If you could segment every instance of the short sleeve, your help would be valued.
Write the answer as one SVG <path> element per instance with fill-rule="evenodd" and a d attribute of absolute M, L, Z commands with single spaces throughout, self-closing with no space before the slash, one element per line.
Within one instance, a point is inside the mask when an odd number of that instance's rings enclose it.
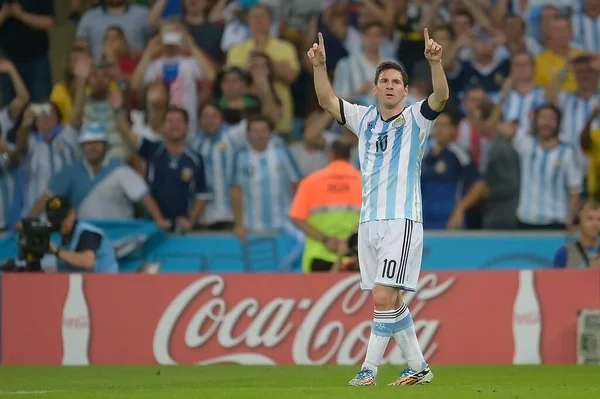
<path fill-rule="evenodd" d="M 159 148 L 162 143 L 157 141 L 152 141 L 142 136 L 138 136 L 138 140 L 137 151 L 140 156 L 148 162 L 155 154 Z"/>
<path fill-rule="evenodd" d="M 289 214 L 290 217 L 301 220 L 306 220 L 310 215 L 310 197 L 311 199 L 310 180 L 306 178 L 300 182 L 292 203 Z"/>
<path fill-rule="evenodd" d="M 50 180 L 47 188 L 45 193 L 49 196 L 61 196 L 68 197 L 71 190 L 72 182 L 72 168 L 75 166 L 70 166 L 63 169 L 59 172 L 53 175 Z"/>
<path fill-rule="evenodd" d="M 567 172 L 567 185 L 570 193 L 575 194 L 580 194 L 583 190 L 583 179 L 584 181 L 583 172 L 579 166 L 579 162 L 575 159 L 574 152 L 572 147 L 568 147 L 566 150 L 569 152 L 566 164 Z"/>
<path fill-rule="evenodd" d="M 102 236 L 98 233 L 90 231 L 85 231 L 80 234 L 79 241 L 76 248 L 76 252 L 80 252 L 90 250 L 95 252 L 99 249 L 102 240 Z"/>
<path fill-rule="evenodd" d="M 206 178 L 206 174 L 202 157 L 198 153 L 198 161 L 196 162 L 196 166 L 194 175 L 195 193 L 195 199 L 208 199 L 209 195 Z"/>
<path fill-rule="evenodd" d="M 567 251 L 565 246 L 561 246 L 556 252 L 554 256 L 553 263 L 553 267 L 556 268 L 565 268 L 567 265 Z"/>
<path fill-rule="evenodd" d="M 363 120 L 373 107 L 369 107 L 353 104 L 343 99 L 339 99 L 339 101 L 341 120 L 337 122 L 341 125 L 346 127 L 356 135 L 359 136 Z"/>
<path fill-rule="evenodd" d="M 288 178 L 291 183 L 296 183 L 300 181 L 303 176 L 301 170 L 287 146 L 288 145 L 282 144 L 278 149 L 281 158 Z"/>
<path fill-rule="evenodd" d="M 119 172 L 119 182 L 123 191 L 129 200 L 136 203 L 142 200 L 149 191 L 148 186 L 138 173 L 134 171 L 131 167 L 124 165 L 120 167 Z"/>
<path fill-rule="evenodd" d="M 430 133 L 437 117 L 440 113 L 436 111 L 432 110 L 428 103 L 427 99 L 419 101 L 412 105 L 411 108 L 412 115 L 416 123 L 422 131 L 425 131 L 426 133 Z"/>

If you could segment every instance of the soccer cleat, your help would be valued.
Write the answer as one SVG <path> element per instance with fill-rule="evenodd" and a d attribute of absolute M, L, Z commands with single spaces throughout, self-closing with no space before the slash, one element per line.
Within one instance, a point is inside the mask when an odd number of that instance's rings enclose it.
<path fill-rule="evenodd" d="M 360 371 L 349 383 L 350 386 L 376 386 L 375 375 L 371 369 L 364 367 Z"/>
<path fill-rule="evenodd" d="M 433 374 L 427 364 L 423 362 L 423 367 L 420 371 L 416 371 L 409 366 L 404 369 L 400 374 L 397 380 L 390 384 L 388 386 L 411 385 L 416 385 L 427 384 L 431 382 L 433 378 Z"/>

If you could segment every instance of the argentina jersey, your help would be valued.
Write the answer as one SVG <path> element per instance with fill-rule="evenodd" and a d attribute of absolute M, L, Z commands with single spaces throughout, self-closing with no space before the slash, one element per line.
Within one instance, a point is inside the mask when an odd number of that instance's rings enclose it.
<path fill-rule="evenodd" d="M 427 141 L 438 113 L 432 110 L 425 99 L 403 109 L 401 113 L 385 121 L 375 106 L 368 107 L 352 104 L 340 98 L 341 122 L 359 137 L 358 151 L 362 182 L 362 204 L 360 222 L 364 222 L 377 220 L 408 219 L 422 223 L 422 203 L 420 182 L 421 164 Z"/>
<path fill-rule="evenodd" d="M 569 93 L 561 92 L 558 97 L 559 106 L 562 111 L 562 115 L 560 137 L 562 141 L 569 143 L 579 148 L 579 141 L 582 130 L 593 111 L 596 105 L 600 105 L 600 94 L 596 93 L 586 99 L 575 93 Z"/>
<path fill-rule="evenodd" d="M 261 152 L 256 151 L 249 146 L 242 147 L 236 154 L 234 159 L 233 174 L 231 181 L 232 185 L 241 187 L 243 200 L 244 224 L 250 231 L 266 231 L 284 228 L 288 222 L 288 212 L 292 201 L 293 187 L 301 180 L 302 176 L 299 168 L 285 145 L 278 144 L 278 141 L 271 139 L 266 150 Z"/>
<path fill-rule="evenodd" d="M 516 122 L 520 125 L 527 123 L 530 115 L 535 109 L 545 103 L 544 91 L 541 87 L 535 86 L 532 89 L 525 93 L 520 93 L 514 89 L 510 90 L 503 104 L 503 120 L 506 121 Z"/>
<path fill-rule="evenodd" d="M 592 17 L 583 12 L 575 13 L 571 16 L 571 21 L 574 32 L 574 37 L 576 42 L 587 51 L 591 53 L 600 53 L 600 16 Z"/>
<path fill-rule="evenodd" d="M 566 222 L 569 214 L 569 206 L 570 194 L 581 193 L 583 186 L 583 179 L 580 169 L 576 166 L 574 151 L 571 145 L 561 143 L 553 148 L 544 148 L 526 126 L 518 129 L 513 140 L 513 144 L 520 157 L 521 180 L 517 216 L 521 222 L 536 225 L 543 225 Z"/>
<path fill-rule="evenodd" d="M 228 222 L 233 221 L 233 216 L 229 191 L 229 176 L 231 176 L 233 165 L 233 158 L 235 151 L 236 144 L 230 137 L 228 133 L 229 126 L 223 125 L 219 131 L 213 135 L 207 135 L 200 132 L 190 140 L 190 147 L 195 151 L 201 154 L 204 162 L 205 172 L 208 186 L 212 195 L 206 206 L 206 210 L 201 217 L 200 224 L 207 225 L 219 222 Z"/>

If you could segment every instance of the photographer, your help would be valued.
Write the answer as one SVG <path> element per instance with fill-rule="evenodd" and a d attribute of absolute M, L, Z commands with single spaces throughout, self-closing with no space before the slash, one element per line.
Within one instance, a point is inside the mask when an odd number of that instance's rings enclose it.
<path fill-rule="evenodd" d="M 90 271 L 104 273 L 118 273 L 118 265 L 112 244 L 102 230 L 90 224 L 77 220 L 75 210 L 65 197 L 54 196 L 47 201 L 46 212 L 48 219 L 60 234 L 61 238 L 61 246 L 57 247 L 50 242 L 49 252 L 55 255 L 57 259 L 57 272 L 79 272 Z"/>

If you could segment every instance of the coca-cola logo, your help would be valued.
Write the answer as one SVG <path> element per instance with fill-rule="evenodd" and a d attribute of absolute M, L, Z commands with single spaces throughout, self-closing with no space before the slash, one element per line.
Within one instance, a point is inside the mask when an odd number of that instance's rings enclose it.
<path fill-rule="evenodd" d="M 296 364 L 324 364 L 334 361 L 338 364 L 356 364 L 364 358 L 371 325 L 371 317 L 351 325 L 343 321 L 349 317 L 356 317 L 361 310 L 366 314 L 371 314 L 370 293 L 359 291 L 359 275 L 352 275 L 341 280 L 322 293 L 320 297 L 288 298 L 275 296 L 264 304 L 254 297 L 246 297 L 233 304 L 226 302 L 226 281 L 223 277 L 214 275 L 198 279 L 182 290 L 170 303 L 159 320 L 153 339 L 153 354 L 159 364 L 178 364 L 171 354 L 172 344 L 181 346 L 181 342 L 174 341 L 174 330 L 180 325 L 183 312 L 189 313 L 193 304 L 201 303 L 189 319 L 183 337 L 185 347 L 191 350 L 209 346 L 218 347 L 225 354 L 195 361 L 199 364 L 230 363 L 270 365 L 277 364 L 275 360 L 262 352 L 286 344 L 290 347 L 292 361 Z M 455 280 L 454 276 L 440 283 L 436 274 L 427 274 L 420 280 L 416 292 L 404 294 L 405 302 L 410 306 L 412 315 L 417 318 L 427 302 L 440 296 L 450 288 Z M 418 319 L 415 325 L 425 356 L 430 357 L 438 347 L 433 339 L 439 327 L 439 321 Z M 402 363 L 403 359 L 399 350 L 393 350 L 384 358 L 384 363 Z M 250 321 L 242 329 L 239 324 L 242 318 Z M 196 301 L 202 295 L 203 301 Z M 370 313 L 364 311 L 366 305 Z"/>
<path fill-rule="evenodd" d="M 64 317 L 63 320 L 63 327 L 67 329 L 88 329 L 89 327 L 89 319 L 86 315 L 80 315 L 78 316 Z"/>
<path fill-rule="evenodd" d="M 516 313 L 513 317 L 513 323 L 519 325 L 533 325 L 541 323 L 541 317 L 539 312 L 533 311 L 532 312 Z"/>

